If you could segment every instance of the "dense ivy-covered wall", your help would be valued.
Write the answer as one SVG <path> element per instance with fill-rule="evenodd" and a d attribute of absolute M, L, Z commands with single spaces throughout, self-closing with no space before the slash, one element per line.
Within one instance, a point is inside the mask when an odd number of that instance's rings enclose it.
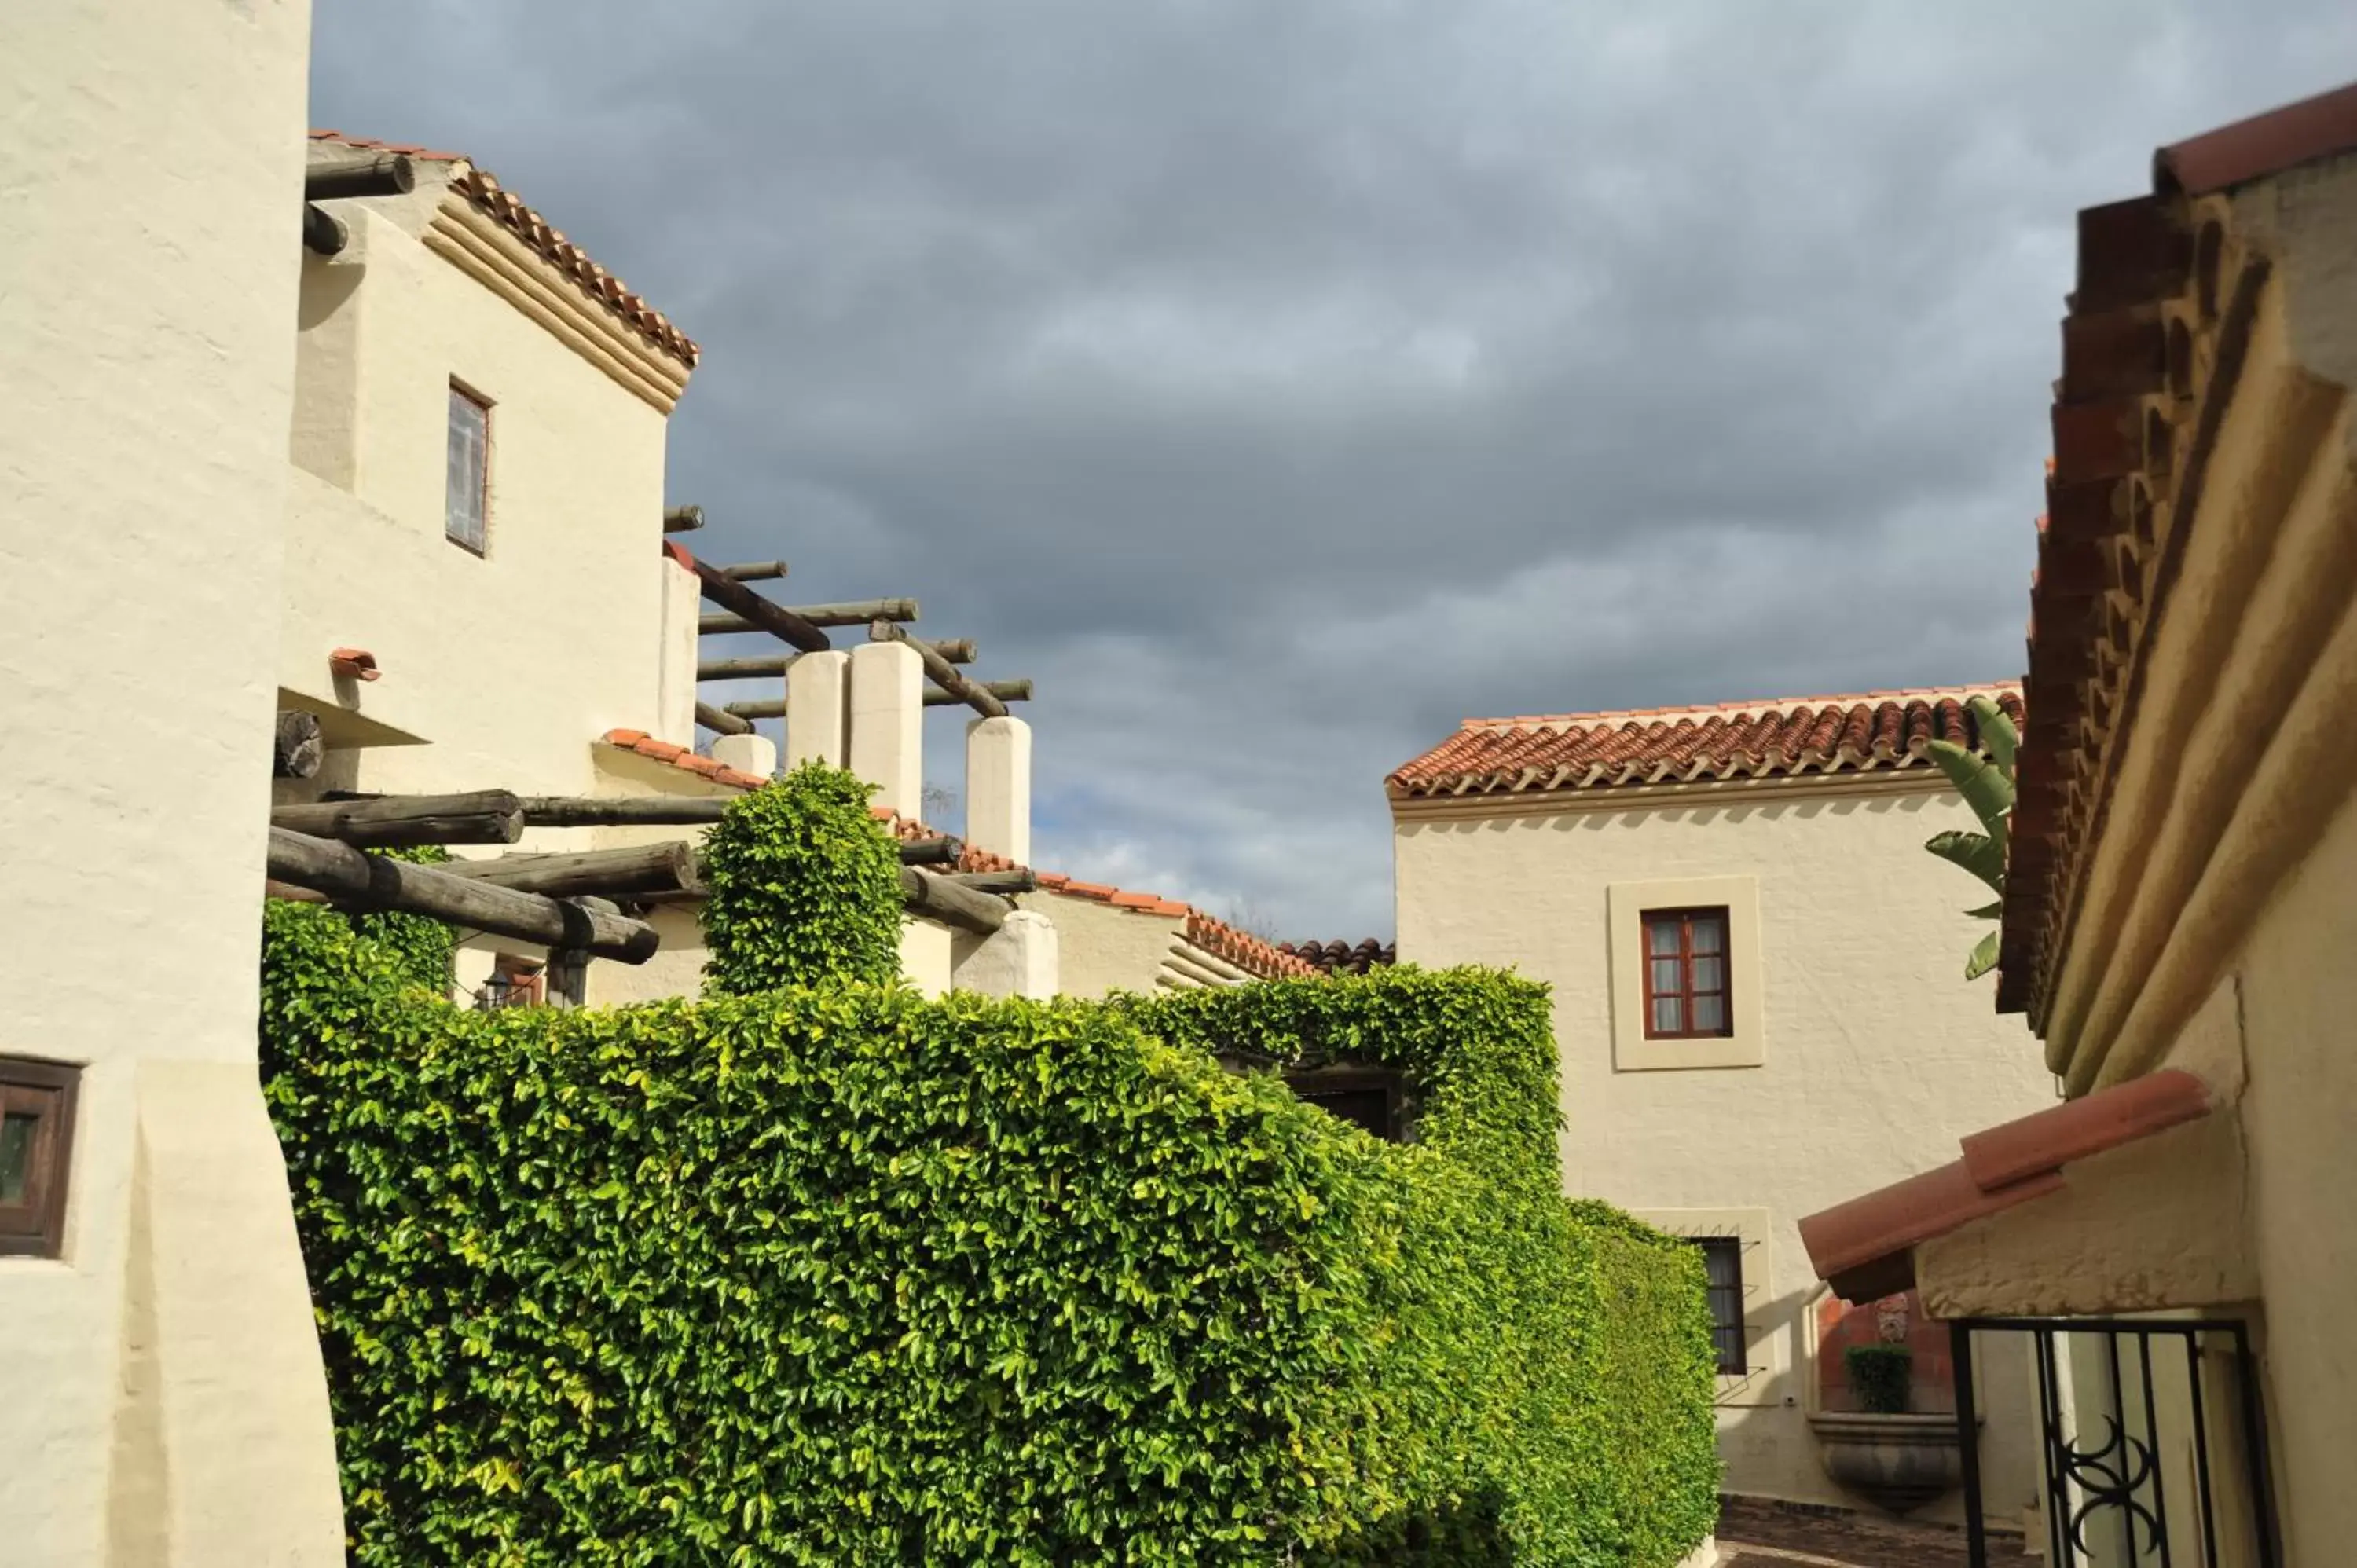
<path fill-rule="evenodd" d="M 1553 1053 L 1543 992 L 1504 974 L 1399 972 L 1103 1004 L 923 1000 L 901 986 L 834 983 L 611 1010 L 461 1012 L 445 1003 L 431 930 L 352 924 L 317 907 L 274 906 L 268 918 L 263 1032 L 268 1095 L 284 1138 L 336 1405 L 354 1563 L 364 1564 L 1530 1563 L 1667 1568 L 1708 1530 L 1716 1482 L 1700 1266 L 1688 1248 L 1555 1191 Z M 1270 1077 L 1222 1071 L 1204 1047 L 1289 1060 L 1394 1060 L 1415 1074 L 1422 1117 L 1415 1147 L 1386 1146 L 1296 1099 Z"/>

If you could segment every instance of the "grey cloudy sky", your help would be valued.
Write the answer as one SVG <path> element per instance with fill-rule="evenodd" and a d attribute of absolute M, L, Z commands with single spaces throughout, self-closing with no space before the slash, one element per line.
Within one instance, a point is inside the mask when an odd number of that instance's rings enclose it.
<path fill-rule="evenodd" d="M 1560 0 L 673 0 L 667 3 L 317 0 L 313 124 L 468 152 L 681 324 L 706 352 L 673 425 L 670 493 L 714 520 L 695 543 L 715 559 L 788 557 L 798 598 L 918 596 L 927 634 L 977 638 L 982 676 L 1036 678 L 1040 865 L 1237 911 L 1288 938 L 1389 934 L 1391 860 L 1381 777 L 1469 715 L 1661 705 L 2017 675 L 2074 209 L 2143 190 L 2153 146 L 2357 76 L 2357 9 L 2339 0 L 2190 5 L 1575 5 Z M 958 718 L 937 710 L 927 735 L 934 781 L 957 788 Z"/>

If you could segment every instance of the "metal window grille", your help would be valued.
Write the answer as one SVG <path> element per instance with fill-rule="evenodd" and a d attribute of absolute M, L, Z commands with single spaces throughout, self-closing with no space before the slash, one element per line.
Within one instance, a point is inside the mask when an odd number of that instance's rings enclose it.
<path fill-rule="evenodd" d="M 1744 1312 L 1740 1238 L 1732 1237 L 1697 1237 L 1688 1239 L 1703 1251 L 1706 1276 L 1706 1290 L 1718 1370 L 1722 1375 L 1743 1376 L 1748 1370 Z"/>
<path fill-rule="evenodd" d="M 1972 1358 L 1975 1337 L 2003 1333 L 2027 1336 L 2037 1375 L 2049 1568 L 2280 1568 L 2283 1563 L 2257 1363 L 2244 1323 L 2229 1319 L 1988 1318 L 1951 1324 L 1969 1558 L 1974 1568 L 1986 1563 Z"/>

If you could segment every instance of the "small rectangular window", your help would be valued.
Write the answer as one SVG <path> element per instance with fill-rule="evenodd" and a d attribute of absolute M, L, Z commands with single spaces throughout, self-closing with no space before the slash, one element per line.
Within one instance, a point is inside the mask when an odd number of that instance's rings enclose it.
<path fill-rule="evenodd" d="M 1724 908 L 1646 911 L 1642 917 L 1645 944 L 1645 1036 L 1664 1039 L 1721 1037 L 1732 1035 L 1728 964 L 1727 910 Z"/>
<path fill-rule="evenodd" d="M 490 404 L 453 382 L 449 389 L 446 486 L 446 537 L 479 555 L 487 547 L 488 477 Z"/>
<path fill-rule="evenodd" d="M 1286 1074 L 1286 1082 L 1298 1098 L 1361 1128 L 1380 1140 L 1397 1143 L 1405 1140 L 1402 1079 L 1396 1070 L 1379 1067 L 1346 1067 L 1306 1069 Z"/>
<path fill-rule="evenodd" d="M 0 1058 L 0 1256 L 59 1257 L 62 1250 L 66 1197 L 79 1069 L 59 1064 Z"/>
<path fill-rule="evenodd" d="M 1748 1372 L 1741 1259 L 1741 1240 L 1736 1237 L 1701 1237 L 1690 1239 L 1703 1251 L 1707 1283 L 1707 1296 L 1718 1373 L 1727 1376 L 1744 1376 Z"/>

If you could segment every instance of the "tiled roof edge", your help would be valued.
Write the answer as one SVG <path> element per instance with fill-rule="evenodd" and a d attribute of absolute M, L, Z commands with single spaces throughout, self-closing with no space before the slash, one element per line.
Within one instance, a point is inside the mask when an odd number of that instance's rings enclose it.
<path fill-rule="evenodd" d="M 567 276 L 580 292 L 622 318 L 637 335 L 692 371 L 700 360 L 700 346 L 663 315 L 587 254 L 485 169 L 462 154 L 346 134 L 333 130 L 312 130 L 309 138 L 361 149 L 395 153 L 423 160 L 466 166 L 452 186 L 475 207 Z"/>

